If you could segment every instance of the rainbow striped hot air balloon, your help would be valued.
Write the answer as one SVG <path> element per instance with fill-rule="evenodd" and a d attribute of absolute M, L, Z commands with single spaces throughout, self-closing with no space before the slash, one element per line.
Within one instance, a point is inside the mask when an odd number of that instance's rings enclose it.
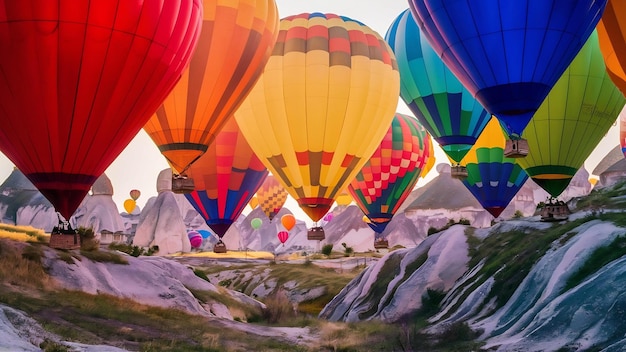
<path fill-rule="evenodd" d="M 394 215 L 397 210 L 412 191 L 419 178 L 422 169 L 427 163 L 432 152 L 429 141 L 430 136 L 424 127 L 420 125 L 417 119 L 407 115 L 396 113 L 391 125 L 388 129 L 379 146 L 349 185 L 348 190 L 354 200 L 370 221 L 368 225 L 376 232 L 377 239 L 382 238 L 382 233 Z"/>
<path fill-rule="evenodd" d="M 205 154 L 189 167 L 189 175 L 195 180 L 196 188 L 192 193 L 184 194 L 186 198 L 204 219 L 208 225 L 221 239 L 231 225 L 239 216 L 268 174 L 267 170 L 253 152 L 241 133 L 234 119 L 230 119 L 220 132 Z"/>
<path fill-rule="evenodd" d="M 442 148 L 449 158 L 456 164 L 460 162 L 470 149 L 492 116 L 483 107 L 461 83 L 439 57 L 421 32 L 408 8 L 394 20 L 385 37 L 389 43 L 396 56 L 400 73 L 401 83 L 401 98 Z"/>
<path fill-rule="evenodd" d="M 516 162 L 517 159 L 504 157 L 505 139 L 504 132 L 497 119 L 492 117 L 485 129 L 461 163 L 467 167 L 468 177 L 462 181 L 487 212 L 498 218 L 529 177 L 526 173 Z"/>

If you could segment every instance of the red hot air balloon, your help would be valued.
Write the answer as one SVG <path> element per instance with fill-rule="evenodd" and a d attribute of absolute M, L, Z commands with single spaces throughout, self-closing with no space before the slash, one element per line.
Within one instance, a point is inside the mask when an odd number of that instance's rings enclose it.
<path fill-rule="evenodd" d="M 0 149 L 28 178 L 55 207 L 58 213 L 67 219 L 73 214 L 96 180 L 117 157 L 157 109 L 179 79 L 190 58 L 198 39 L 202 15 L 201 0 L 105 1 L 69 0 L 52 1 L 42 0 L 13 1 L 0 0 L 0 85 Z"/>

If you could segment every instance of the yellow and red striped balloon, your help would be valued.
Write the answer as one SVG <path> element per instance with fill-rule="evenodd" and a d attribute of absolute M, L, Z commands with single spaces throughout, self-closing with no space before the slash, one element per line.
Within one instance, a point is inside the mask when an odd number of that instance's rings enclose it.
<path fill-rule="evenodd" d="M 398 102 L 400 82 L 395 56 L 387 44 L 380 35 L 362 23 L 346 17 L 333 14 L 305 13 L 281 19 L 277 43 L 260 79 L 235 114 L 243 133 L 251 146 L 273 175 L 279 178 L 284 187 L 313 221 L 318 221 L 327 213 L 336 198 L 345 188 L 375 150 L 390 125 Z"/>
<path fill-rule="evenodd" d="M 273 219 L 283 206 L 287 199 L 288 193 L 276 178 L 272 175 L 268 175 L 256 194 L 256 198 L 258 199 L 259 205 L 270 221 L 274 220 Z"/>

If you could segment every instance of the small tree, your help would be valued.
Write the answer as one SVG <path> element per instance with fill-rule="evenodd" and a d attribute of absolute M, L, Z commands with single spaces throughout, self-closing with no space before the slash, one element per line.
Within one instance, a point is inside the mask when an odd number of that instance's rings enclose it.
<path fill-rule="evenodd" d="M 351 256 L 353 253 L 354 252 L 352 247 L 348 247 L 346 243 L 345 242 L 341 244 L 344 248 L 344 256 L 347 257 Z"/>
<path fill-rule="evenodd" d="M 332 252 L 333 246 L 332 244 L 327 244 L 323 246 L 321 250 L 322 254 L 329 258 Z"/>

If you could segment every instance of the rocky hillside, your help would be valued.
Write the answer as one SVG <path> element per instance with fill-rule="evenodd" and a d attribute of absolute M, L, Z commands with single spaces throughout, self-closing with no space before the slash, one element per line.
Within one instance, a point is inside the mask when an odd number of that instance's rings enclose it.
<path fill-rule="evenodd" d="M 429 237 L 415 248 L 392 252 L 367 269 L 350 283 L 321 312 L 320 317 L 336 321 L 382 320 L 391 323 L 400 323 L 427 318 L 425 333 L 437 334 L 462 325 L 474 331 L 471 335 L 486 348 L 504 351 L 571 351 L 575 350 L 622 351 L 626 348 L 626 325 L 622 316 L 626 305 L 626 287 L 622 284 L 626 276 L 626 224 L 624 220 L 626 183 L 622 182 L 611 188 L 594 190 L 589 196 L 573 200 L 576 208 L 568 221 L 553 223 L 540 222 L 538 216 L 502 222 L 490 228 L 478 229 L 467 226 L 455 225 Z"/>

